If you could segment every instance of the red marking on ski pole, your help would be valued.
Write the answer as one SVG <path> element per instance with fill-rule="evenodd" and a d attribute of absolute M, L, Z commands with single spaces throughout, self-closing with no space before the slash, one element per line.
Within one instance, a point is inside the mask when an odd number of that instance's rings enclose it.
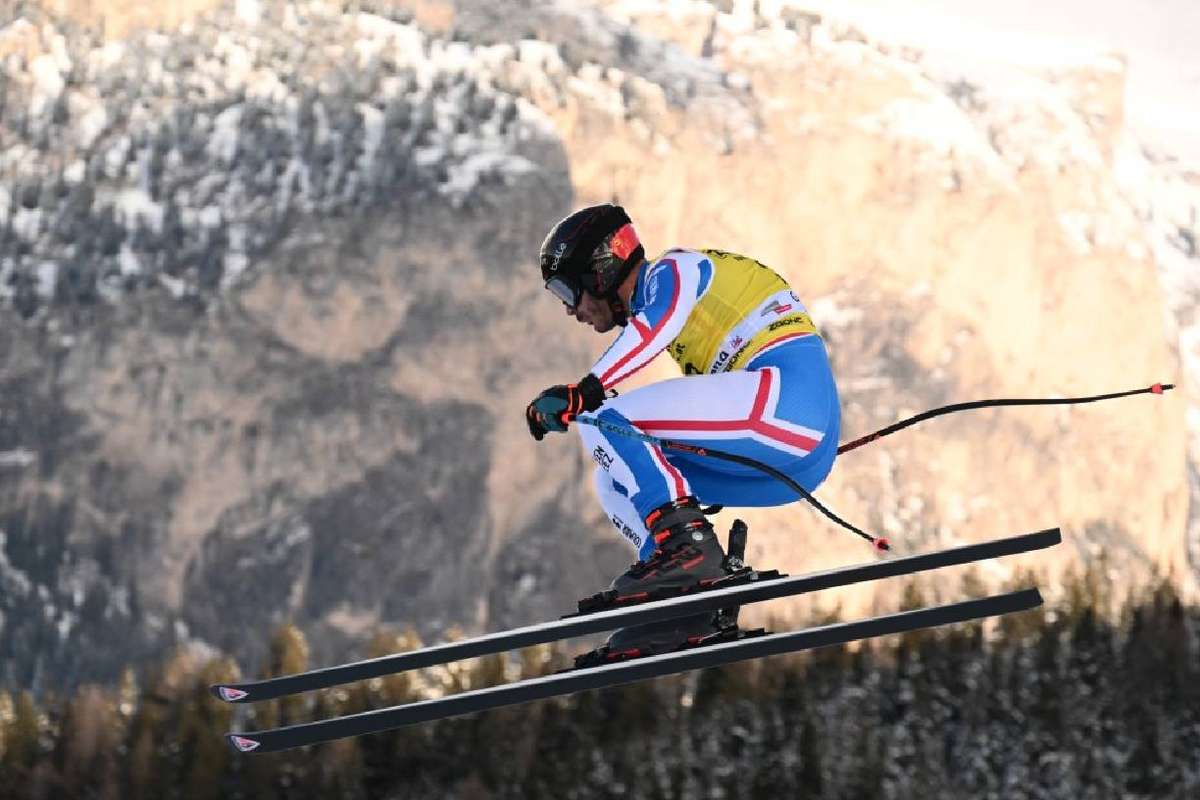
<path fill-rule="evenodd" d="M 888 539 L 881 537 L 877 537 L 873 542 L 876 548 L 881 551 L 888 551 L 891 549 Z"/>
<path fill-rule="evenodd" d="M 1160 383 L 1155 383 L 1150 389 L 1152 393 L 1159 394 L 1163 394 L 1163 385 Z"/>

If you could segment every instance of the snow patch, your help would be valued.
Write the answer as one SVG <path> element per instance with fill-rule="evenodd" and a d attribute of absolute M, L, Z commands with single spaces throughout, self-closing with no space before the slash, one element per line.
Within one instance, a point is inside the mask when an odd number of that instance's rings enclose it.
<path fill-rule="evenodd" d="M 126 242 L 122 246 L 119 252 L 118 262 L 121 276 L 126 277 L 130 277 L 138 275 L 142 273 L 142 265 L 138 256 Z"/>
<path fill-rule="evenodd" d="M 20 205 L 12 217 L 12 228 L 16 235 L 27 242 L 36 241 L 41 231 L 42 212 L 41 208 L 30 209 Z"/>
<path fill-rule="evenodd" d="M 8 558 L 6 552 L 7 532 L 0 528 L 0 587 L 5 593 L 20 597 L 28 596 L 34 587 L 32 580 L 22 571 L 16 568 Z"/>
<path fill-rule="evenodd" d="M 235 7 L 235 13 L 237 18 L 248 25 L 257 25 L 261 21 L 262 11 L 260 0 L 236 0 Z"/>
<path fill-rule="evenodd" d="M 49 261 L 44 261 L 38 264 L 35 274 L 37 281 L 36 292 L 42 297 L 48 299 L 53 297 L 57 286 L 59 267 L 57 263 Z"/>
<path fill-rule="evenodd" d="M 962 159 L 977 164 L 993 178 L 1012 186 L 1015 178 L 1013 171 L 993 149 L 983 131 L 976 127 L 957 105 L 943 94 L 927 93 L 923 98 L 902 98 L 892 101 L 878 113 L 860 117 L 856 123 L 865 130 L 896 138 L 918 141 L 927 145 L 938 158 L 935 163 L 945 167 L 950 159 Z"/>
<path fill-rule="evenodd" d="M 828 295 L 816 298 L 808 304 L 812 319 L 818 327 L 840 328 L 856 324 L 864 318 L 864 309 L 842 305 L 838 297 L 834 295 Z"/>
<path fill-rule="evenodd" d="M 1065 233 L 1068 242 L 1074 251 L 1080 255 L 1088 255 L 1092 250 L 1092 216 L 1084 211 L 1073 210 L 1061 212 L 1059 216 L 1059 222 Z"/>
<path fill-rule="evenodd" d="M 5 451 L 0 451 L 0 468 L 8 467 L 23 468 L 29 466 L 37 460 L 37 453 L 23 448 L 17 448 L 17 449 Z M 0 547 L 2 547 L 2 542 L 0 542 Z"/>
<path fill-rule="evenodd" d="M 55 626 L 60 642 L 65 642 L 74 628 L 79 619 L 78 615 L 73 612 L 65 609 Z"/>
<path fill-rule="evenodd" d="M 564 63 L 556 45 L 536 40 L 524 39 L 517 42 L 517 57 L 519 62 L 549 77 L 562 75 L 565 71 Z"/>
<path fill-rule="evenodd" d="M 31 113 L 36 117 L 44 113 L 51 104 L 58 99 L 66 85 L 59 62 L 53 55 L 45 53 L 34 58 L 29 66 L 29 73 L 33 80 L 33 91 L 30 105 Z"/>
<path fill-rule="evenodd" d="M 173 277 L 164 272 L 159 272 L 156 276 L 159 283 L 163 285 L 174 298 L 178 299 L 184 297 L 189 293 L 187 283 L 181 279 Z"/>
<path fill-rule="evenodd" d="M 205 228 L 209 229 L 213 229 L 222 225 L 223 219 L 220 207 L 214 204 L 210 204 L 199 211 L 197 217 L 199 224 Z"/>
<path fill-rule="evenodd" d="M 68 165 L 64 171 L 63 176 L 66 181 L 77 184 L 83 181 L 86 175 L 86 163 L 81 159 L 76 159 Z"/>
<path fill-rule="evenodd" d="M 208 152 L 213 159 L 226 164 L 230 164 L 236 155 L 238 143 L 238 129 L 243 111 L 240 105 L 227 108 L 217 115 L 213 123 L 213 130 L 208 145 Z"/>
<path fill-rule="evenodd" d="M 495 175 L 508 178 L 536 171 L 538 166 L 526 158 L 509 154 L 499 150 L 475 152 L 462 161 L 452 164 L 448 167 L 449 179 L 445 185 L 444 191 L 453 198 L 460 201 L 475 188 L 484 176 Z"/>
<path fill-rule="evenodd" d="M 153 201 L 147 192 L 138 188 L 129 187 L 120 191 L 115 197 L 114 206 L 119 221 L 127 228 L 134 229 L 142 225 L 148 226 L 156 232 L 161 232 L 162 228 L 164 210 L 160 204 Z"/>

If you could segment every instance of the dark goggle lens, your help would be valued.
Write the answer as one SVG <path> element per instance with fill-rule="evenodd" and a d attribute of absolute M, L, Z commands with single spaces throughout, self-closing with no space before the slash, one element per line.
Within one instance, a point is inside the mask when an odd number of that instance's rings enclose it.
<path fill-rule="evenodd" d="M 566 305 L 572 309 L 577 307 L 580 300 L 581 290 L 577 287 L 570 284 L 562 278 L 554 277 L 545 282 L 545 288 L 553 294 Z"/>

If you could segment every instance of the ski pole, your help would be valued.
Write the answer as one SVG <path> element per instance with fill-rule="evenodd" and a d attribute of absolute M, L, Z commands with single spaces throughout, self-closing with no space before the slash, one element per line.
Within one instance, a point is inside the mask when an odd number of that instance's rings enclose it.
<path fill-rule="evenodd" d="M 890 544 L 886 538 L 873 536 L 844 520 L 824 506 L 809 492 L 791 478 L 768 465 L 747 457 L 682 442 L 655 437 L 626 426 L 604 421 L 590 416 L 578 416 L 576 421 L 619 435 L 637 439 L 661 448 L 715 458 L 745 465 L 763 472 L 786 484 L 832 521 L 872 543 L 878 550 L 890 550 Z M 948 405 L 926 411 L 839 446 L 838 455 L 857 448 L 925 420 L 959 411 L 1003 406 L 1082 404 L 1148 393 L 1160 395 L 1175 388 L 1174 384 L 1157 383 L 1145 388 L 1091 396 L 1071 398 L 1008 398 L 973 401 Z"/>
<path fill-rule="evenodd" d="M 920 422 L 934 417 L 965 410 L 1001 406 L 1079 404 L 1088 403 L 1146 393 L 1159 394 L 1175 388 L 1174 384 L 1157 383 L 1146 388 L 1092 396 L 1075 398 L 992 399 L 967 402 L 948 405 L 927 411 L 888 426 L 880 430 L 839 446 L 838 455 L 847 452 Z"/>
<path fill-rule="evenodd" d="M 576 416 L 576 422 L 593 426 L 605 431 L 630 438 L 634 438 L 661 448 L 697 455 L 711 457 L 744 465 L 759 470 L 784 483 L 795 491 L 823 514 L 839 525 L 867 540 L 879 550 L 886 551 L 891 549 L 889 541 L 885 538 L 873 536 L 844 520 L 827 508 L 800 484 L 785 474 L 768 465 L 751 458 L 682 442 L 656 437 L 627 426 L 602 420 L 592 416 Z"/>

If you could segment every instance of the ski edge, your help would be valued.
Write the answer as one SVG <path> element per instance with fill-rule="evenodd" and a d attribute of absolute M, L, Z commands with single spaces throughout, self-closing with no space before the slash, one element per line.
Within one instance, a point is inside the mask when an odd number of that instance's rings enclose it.
<path fill-rule="evenodd" d="M 241 753 L 273 752 L 350 737 L 382 732 L 400 727 L 613 686 L 752 659 L 844 644 L 849 642 L 975 620 L 1032 609 L 1044 603 L 1036 587 L 981 598 L 786 633 L 773 634 L 695 649 L 653 656 L 572 672 L 560 673 L 424 701 L 275 729 L 225 734 L 230 747 Z"/>
<path fill-rule="evenodd" d="M 733 605 L 746 605 L 809 592 L 1044 549 L 1061 542 L 1061 531 L 1058 527 L 997 539 L 896 558 L 850 565 L 819 572 L 743 584 L 725 589 L 559 619 L 454 642 L 448 642 L 414 650 L 257 681 L 211 684 L 210 692 L 224 702 L 238 704 L 258 702 L 402 672 L 632 625 L 655 622 L 690 613 L 702 613 Z"/>

